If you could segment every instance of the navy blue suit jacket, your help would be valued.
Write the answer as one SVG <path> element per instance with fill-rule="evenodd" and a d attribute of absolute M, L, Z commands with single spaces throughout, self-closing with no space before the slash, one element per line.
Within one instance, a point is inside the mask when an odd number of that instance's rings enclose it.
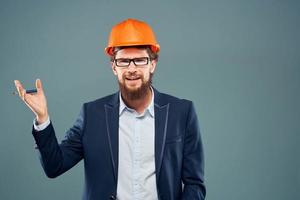
<path fill-rule="evenodd" d="M 119 112 L 119 92 L 109 96 L 84 104 L 78 117 L 75 123 L 67 132 L 64 140 L 59 144 L 56 138 L 54 129 L 51 123 L 44 131 L 36 132 L 33 128 L 33 133 L 40 155 L 42 165 L 47 176 L 51 178 L 55 178 L 71 168 L 82 159 L 84 160 L 85 176 L 85 186 L 82 199 L 87 200 L 97 200 L 116 199 L 118 174 L 118 134 Z M 202 143 L 196 113 L 192 102 L 161 93 L 154 89 L 155 95 L 154 103 L 155 121 L 155 155 L 156 181 L 158 196 L 160 200 L 175 200 L 179 199 L 192 200 L 201 200 L 205 198 L 204 171 L 204 159 Z"/>

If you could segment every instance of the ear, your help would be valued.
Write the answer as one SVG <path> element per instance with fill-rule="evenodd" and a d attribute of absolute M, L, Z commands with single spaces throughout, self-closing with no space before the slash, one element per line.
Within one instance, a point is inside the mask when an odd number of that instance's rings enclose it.
<path fill-rule="evenodd" d="M 152 60 L 151 62 L 151 66 L 150 71 L 151 73 L 155 73 L 154 72 L 156 68 L 157 60 Z"/>
<path fill-rule="evenodd" d="M 114 62 L 110 62 L 112 70 L 115 76 L 116 75 L 117 76 L 116 66 L 115 66 Z"/>

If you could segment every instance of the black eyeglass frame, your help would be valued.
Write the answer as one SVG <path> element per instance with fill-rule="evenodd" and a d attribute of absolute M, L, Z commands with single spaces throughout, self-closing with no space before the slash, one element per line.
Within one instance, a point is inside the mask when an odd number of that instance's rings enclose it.
<path fill-rule="evenodd" d="M 114 62 L 116 66 L 121 68 L 125 68 L 129 67 L 131 62 L 133 62 L 136 67 L 143 67 L 148 65 L 151 60 L 149 57 L 139 57 L 135 58 L 131 58 L 133 59 L 126 58 L 122 58 L 114 59 Z M 124 60 L 129 61 L 128 65 L 121 65 L 121 66 L 117 64 L 119 59 L 120 62 L 120 60 Z M 138 59 L 147 59 L 147 62 L 146 63 L 141 65 L 136 63 Z"/>

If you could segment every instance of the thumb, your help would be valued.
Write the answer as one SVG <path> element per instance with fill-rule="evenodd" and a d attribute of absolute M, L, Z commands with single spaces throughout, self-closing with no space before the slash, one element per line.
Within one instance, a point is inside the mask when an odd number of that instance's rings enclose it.
<path fill-rule="evenodd" d="M 42 83 L 40 79 L 36 79 L 36 83 L 34 84 L 36 84 L 36 88 L 38 92 L 43 92 L 43 90 Z"/>

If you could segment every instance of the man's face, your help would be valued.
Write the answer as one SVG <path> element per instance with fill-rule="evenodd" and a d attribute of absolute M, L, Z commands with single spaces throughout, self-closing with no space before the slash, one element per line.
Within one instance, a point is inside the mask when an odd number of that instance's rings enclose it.
<path fill-rule="evenodd" d="M 120 62 L 119 64 L 115 62 L 111 62 L 113 72 L 117 77 L 122 95 L 127 97 L 132 100 L 138 99 L 142 97 L 146 94 L 149 89 L 151 82 L 152 76 L 155 70 L 156 65 L 156 61 L 149 59 L 148 64 L 138 66 L 137 67 L 133 61 L 130 62 L 129 66 L 121 66 L 124 62 L 122 61 L 124 58 L 126 63 L 126 59 L 136 59 L 136 64 L 140 62 L 138 58 L 149 58 L 148 52 L 144 49 L 132 48 L 125 48 L 118 51 L 115 56 L 115 60 L 119 60 Z"/>

